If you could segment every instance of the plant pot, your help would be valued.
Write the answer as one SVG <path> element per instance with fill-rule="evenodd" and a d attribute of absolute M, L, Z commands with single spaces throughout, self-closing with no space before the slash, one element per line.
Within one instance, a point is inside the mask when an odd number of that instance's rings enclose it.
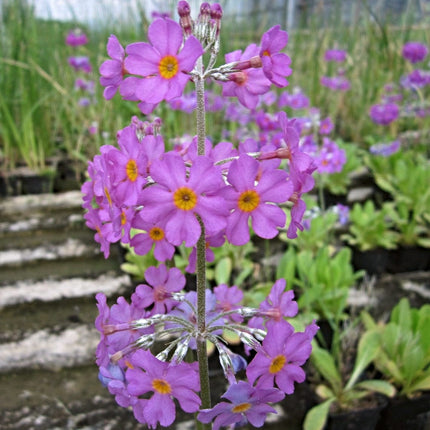
<path fill-rule="evenodd" d="M 381 413 L 387 405 L 387 401 L 385 399 L 374 406 L 361 409 L 338 413 L 334 414 L 330 414 L 326 427 L 326 430 L 375 430 L 380 419 Z M 389 426 L 385 429 L 388 430 Z"/>
<path fill-rule="evenodd" d="M 425 271 L 430 270 L 430 249 L 417 246 L 412 246 L 408 247 L 402 247 L 396 250 L 390 252 L 390 258 L 387 267 L 387 271 L 390 273 L 397 273 L 419 271 Z"/>
<path fill-rule="evenodd" d="M 430 392 L 426 392 L 421 395 L 412 399 L 401 397 L 390 399 L 387 406 L 382 412 L 376 430 L 404 430 L 408 429 L 419 430 L 427 430 L 430 426 Z"/>
<path fill-rule="evenodd" d="M 382 248 L 376 248 L 371 250 L 365 251 L 361 251 L 357 249 L 353 249 L 352 258 L 352 263 L 355 270 L 364 270 L 370 275 L 378 275 L 387 271 L 387 267 L 389 263 L 390 257 L 390 253 L 388 249 Z"/>

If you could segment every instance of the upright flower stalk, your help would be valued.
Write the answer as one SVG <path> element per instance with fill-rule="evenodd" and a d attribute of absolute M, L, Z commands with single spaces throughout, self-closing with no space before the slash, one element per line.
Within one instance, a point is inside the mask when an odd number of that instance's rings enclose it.
<path fill-rule="evenodd" d="M 268 413 L 276 412 L 270 404 L 281 400 L 306 378 L 302 367 L 311 353 L 311 342 L 318 328 L 312 321 L 303 332 L 297 332 L 287 319 L 296 317 L 298 310 L 293 291 L 286 291 L 286 280 L 276 280 L 268 297 L 258 308 L 242 306 L 243 293 L 237 286 L 209 285 L 206 275 L 206 261 L 215 258 L 211 248 L 221 246 L 227 241 L 240 247 L 251 240 L 250 225 L 257 236 L 267 239 L 274 238 L 281 229 L 291 238 L 296 237 L 306 206 L 301 196 L 313 187 L 312 174 L 316 167 L 311 158 L 301 151 L 298 142 L 300 138 L 295 122 L 280 111 L 274 120 L 282 132 L 275 145 L 268 145 L 263 141 L 250 146 L 247 141 L 235 148 L 231 142 L 211 143 L 206 135 L 206 115 L 205 82 L 212 80 L 222 85 L 223 96 L 234 97 L 246 108 L 255 108 L 273 84 L 281 88 L 289 83 L 285 78 L 291 73 L 289 56 L 282 52 L 288 41 L 288 34 L 277 25 L 263 35 L 260 46 L 251 43 L 245 50 L 226 54 L 226 64 L 217 67 L 222 11 L 220 4 L 202 3 L 197 20 L 192 20 L 188 3 L 178 2 L 179 24 L 167 17 L 156 19 L 148 28 L 148 42 L 137 42 L 123 48 L 113 34 L 106 45 L 111 59 L 100 65 L 101 85 L 106 86 L 105 99 L 111 99 L 117 91 L 125 100 L 136 101 L 142 113 L 149 114 L 162 102 L 173 104 L 191 80 L 195 83 L 197 136 L 178 149 L 167 150 L 160 132 L 162 122 L 158 117 L 144 122 L 133 116 L 131 124 L 117 133 L 117 146 L 106 144 L 88 165 L 89 181 L 82 186 L 86 222 L 95 232 L 95 238 L 107 259 L 111 244 L 119 241 L 132 247 L 137 255 L 152 252 L 161 265 L 147 268 L 144 283 L 137 286 L 129 301 L 121 297 L 110 308 L 103 293 L 96 296 L 99 313 L 95 324 L 101 335 L 96 354 L 100 380 L 114 396 L 119 405 L 132 408 L 136 419 L 150 428 L 172 425 L 176 417 L 176 402 L 186 413 L 195 413 L 199 428 L 209 429 L 249 423 L 261 428 Z M 229 387 L 219 403 L 212 407 L 207 352 L 208 341 L 216 348 L 221 366 Z M 186 271 L 196 272 L 196 289 L 187 289 L 184 274 L 170 263 L 177 247 L 183 244 L 192 249 Z M 234 353 L 223 335 L 226 331 L 235 334 L 244 343 L 244 356 Z M 197 354 L 197 362 L 189 363 L 189 349 Z M 244 371 L 247 380 L 237 380 L 238 371 Z M 156 342 L 160 351 L 156 356 L 150 351 Z M 207 65 L 203 61 L 203 53 L 210 53 Z M 284 208 L 291 208 L 289 221 Z M 249 354 L 251 350 L 256 351 L 252 360 Z"/>

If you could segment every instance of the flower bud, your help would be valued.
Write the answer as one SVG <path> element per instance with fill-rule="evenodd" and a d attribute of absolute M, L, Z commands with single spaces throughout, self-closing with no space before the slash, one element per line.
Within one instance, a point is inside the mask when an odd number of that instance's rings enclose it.
<path fill-rule="evenodd" d="M 223 15 L 223 11 L 221 6 L 219 3 L 215 3 L 211 5 L 210 14 L 211 18 L 214 22 L 216 27 L 216 38 L 220 37 L 219 36 L 220 31 L 221 27 L 221 19 Z"/>
<path fill-rule="evenodd" d="M 193 26 L 193 22 L 190 15 L 190 7 L 187 1 L 181 0 L 183 1 L 179 1 L 177 9 L 180 17 L 180 24 L 186 37 L 190 36 L 192 33 Z"/>

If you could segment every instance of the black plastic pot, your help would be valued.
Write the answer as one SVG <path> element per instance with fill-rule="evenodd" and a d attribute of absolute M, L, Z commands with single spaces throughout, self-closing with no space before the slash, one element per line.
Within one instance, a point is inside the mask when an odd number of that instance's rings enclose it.
<path fill-rule="evenodd" d="M 427 430 L 430 426 L 430 392 L 426 392 L 415 398 L 409 399 L 405 397 L 390 399 L 387 406 L 382 412 L 376 430 L 405 430 L 409 429 L 418 430 Z"/>
<path fill-rule="evenodd" d="M 326 430 L 375 430 L 380 419 L 381 413 L 388 403 L 385 401 L 372 407 L 334 414 L 330 414 L 329 419 L 326 426 Z M 389 430 L 388 426 L 385 430 Z"/>
<path fill-rule="evenodd" d="M 386 272 L 389 264 L 390 258 L 390 251 L 384 248 L 378 248 L 366 251 L 361 251 L 357 249 L 353 249 L 352 258 L 352 264 L 355 270 L 364 270 L 370 275 L 378 275 Z"/>
<path fill-rule="evenodd" d="M 402 247 L 396 250 L 390 252 L 390 258 L 387 267 L 387 271 L 390 273 L 398 273 L 430 270 L 430 249 L 417 246 L 413 246 L 409 247 Z"/>

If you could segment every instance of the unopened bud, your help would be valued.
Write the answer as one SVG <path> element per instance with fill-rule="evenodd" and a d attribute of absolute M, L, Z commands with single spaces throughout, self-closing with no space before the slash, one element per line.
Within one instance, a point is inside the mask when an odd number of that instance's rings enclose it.
<path fill-rule="evenodd" d="M 198 18 L 199 23 L 208 23 L 211 17 L 211 7 L 209 3 L 205 2 L 203 2 L 200 6 L 200 12 Z"/>
<path fill-rule="evenodd" d="M 182 362 L 188 350 L 188 347 L 189 339 L 186 339 L 186 341 L 179 344 L 176 349 L 175 352 L 172 357 L 172 361 L 174 361 L 178 364 Z"/>
<path fill-rule="evenodd" d="M 260 154 L 260 155 L 257 160 L 265 160 L 277 158 L 282 159 L 290 159 L 291 155 L 291 151 L 286 147 L 282 148 L 278 148 L 277 150 L 264 153 Z"/>
<path fill-rule="evenodd" d="M 254 56 L 247 60 L 241 61 L 234 65 L 234 69 L 239 70 L 243 70 L 251 68 L 261 68 L 262 66 L 262 61 L 260 56 Z"/>
<path fill-rule="evenodd" d="M 179 1 L 177 9 L 180 17 L 180 24 L 186 37 L 190 36 L 192 34 L 192 30 L 193 24 L 190 14 L 191 10 L 189 5 L 187 1 Z"/>
<path fill-rule="evenodd" d="M 211 9 L 210 14 L 213 21 L 214 19 L 216 30 L 216 38 L 220 37 L 219 36 L 220 31 L 221 27 L 221 19 L 223 15 L 223 11 L 221 6 L 219 3 L 215 3 L 211 5 Z"/>

